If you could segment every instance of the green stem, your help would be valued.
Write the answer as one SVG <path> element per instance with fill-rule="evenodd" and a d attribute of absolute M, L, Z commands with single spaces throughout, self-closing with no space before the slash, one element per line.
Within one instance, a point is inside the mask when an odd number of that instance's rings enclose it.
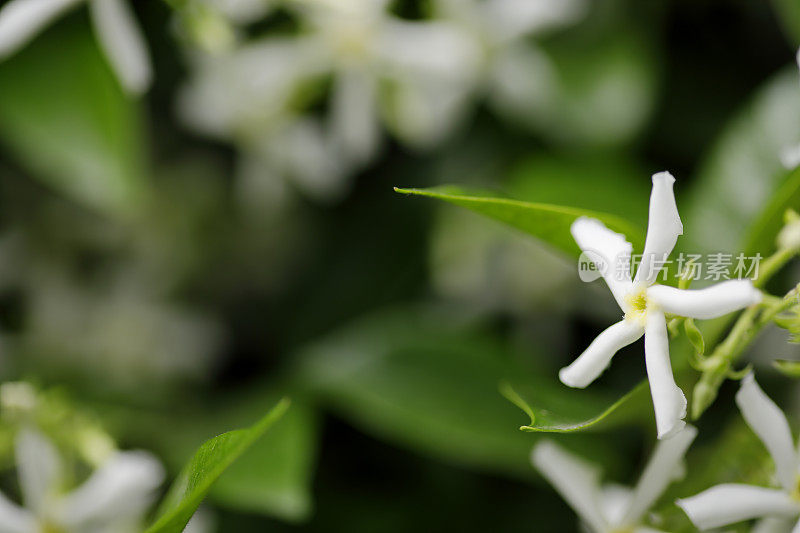
<path fill-rule="evenodd" d="M 757 276 L 753 281 L 754 286 L 761 289 L 766 283 L 770 279 L 790 260 L 797 254 L 797 250 L 793 248 L 781 248 L 774 254 L 762 262 L 759 266 L 759 271 Z"/>
<path fill-rule="evenodd" d="M 740 315 L 725 340 L 718 344 L 710 356 L 703 360 L 703 373 L 695 386 L 692 399 L 691 414 L 693 419 L 698 419 L 716 398 L 720 386 L 731 374 L 733 365 L 739 358 L 747 347 L 764 327 L 774 319 L 776 315 L 797 303 L 798 291 L 797 286 L 783 298 L 766 295 L 760 305 L 749 308 Z M 795 248 L 781 248 L 759 265 L 759 273 L 753 281 L 754 287 L 761 288 L 785 265 L 799 252 Z"/>
<path fill-rule="evenodd" d="M 706 369 L 694 389 L 691 413 L 693 419 L 699 418 L 715 399 L 719 388 L 732 371 L 732 366 L 762 329 L 773 320 L 775 316 L 797 303 L 798 289 L 796 288 L 788 292 L 783 299 L 772 297 L 765 299 L 761 306 L 754 306 L 749 308 L 741 314 L 725 340 L 718 345 L 713 352 L 704 362 Z M 770 275 L 776 271 L 772 270 Z"/>

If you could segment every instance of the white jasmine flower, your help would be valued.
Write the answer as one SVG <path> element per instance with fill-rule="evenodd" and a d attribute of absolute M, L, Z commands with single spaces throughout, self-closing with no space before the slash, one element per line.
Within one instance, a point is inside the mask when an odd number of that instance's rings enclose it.
<path fill-rule="evenodd" d="M 134 533 L 141 530 L 141 521 L 152 502 L 154 493 L 164 478 L 163 469 L 156 459 L 144 452 L 116 452 L 82 484 L 70 492 L 64 492 L 65 472 L 59 454 L 51 442 L 35 429 L 22 428 L 16 440 L 16 463 L 24 508 L 0 494 L 0 533 L 38 533 L 54 531 L 69 533 L 90 533 L 97 532 Z"/>
<path fill-rule="evenodd" d="M 685 511 L 697 528 L 704 529 L 715 528 L 754 518 L 770 518 L 772 522 L 783 521 L 787 532 L 800 514 L 800 462 L 786 417 L 774 402 L 759 387 L 751 373 L 743 379 L 736 397 L 736 402 L 746 422 L 764 444 L 774 461 L 776 478 L 780 488 L 773 488 L 731 483 L 718 485 L 692 497 L 679 500 L 675 502 Z M 799 521 L 792 531 L 800 531 Z"/>
<path fill-rule="evenodd" d="M 103 51 L 124 89 L 128 92 L 135 95 L 141 94 L 147 90 L 151 82 L 152 74 L 146 43 L 135 21 L 129 6 L 122 0 L 11 0 L 0 9 L 0 59 L 10 56 L 22 47 L 57 17 L 81 2 L 88 2 L 94 29 Z"/>
<path fill-rule="evenodd" d="M 480 44 L 483 55 L 483 82 L 493 104 L 505 111 L 521 111 L 526 113 L 543 102 L 551 102 L 558 89 L 555 69 L 551 62 L 528 38 L 549 30 L 565 26 L 579 20 L 586 11 L 586 2 L 582 0 L 439 0 L 435 3 L 438 15 L 462 26 Z"/>
<path fill-rule="evenodd" d="M 667 172 L 654 174 L 645 247 L 635 278 L 630 277 L 631 245 L 624 236 L 611 231 L 598 220 L 582 217 L 572 223 L 571 232 L 578 245 L 595 263 L 624 314 L 624 319 L 603 331 L 574 362 L 559 372 L 560 380 L 568 386 L 582 388 L 593 382 L 606 368 L 617 351 L 645 335 L 645 361 L 654 406 L 658 437 L 665 438 L 685 425 L 686 397 L 675 383 L 671 368 L 665 314 L 702 319 L 714 318 L 760 302 L 762 296 L 749 280 L 729 280 L 701 290 L 683 290 L 655 283 L 660 270 L 683 231 L 673 193 L 674 178 Z"/>
<path fill-rule="evenodd" d="M 237 186 L 244 200 L 264 205 L 265 201 L 279 204 L 284 195 L 284 182 L 291 182 L 304 192 L 320 199 L 335 197 L 344 190 L 349 167 L 338 152 L 331 134 L 323 122 L 313 117 L 300 115 L 290 110 L 292 100 L 296 94 L 309 90 L 307 78 L 312 72 L 321 75 L 324 71 L 315 48 L 293 39 L 268 39 L 248 44 L 229 54 L 199 57 L 191 82 L 181 91 L 178 102 L 178 111 L 184 121 L 193 128 L 215 138 L 235 141 L 240 151 Z"/>
<path fill-rule="evenodd" d="M 564 499 L 593 533 L 619 533 L 624 531 L 634 533 L 652 533 L 659 531 L 642 525 L 645 514 L 674 479 L 676 471 L 681 472 L 682 459 L 697 434 L 695 427 L 687 426 L 671 437 L 658 443 L 635 487 L 631 489 L 614 485 L 600 486 L 600 472 L 592 465 L 566 451 L 551 441 L 542 441 L 534 449 L 532 455 L 533 465 Z"/>
<path fill-rule="evenodd" d="M 321 1 L 301 3 L 299 11 L 308 23 L 303 36 L 316 50 L 315 56 L 324 61 L 333 80 L 330 119 L 331 132 L 341 152 L 356 163 L 369 161 L 379 147 L 381 115 L 402 141 L 417 147 L 428 147 L 442 140 L 457 123 L 477 72 L 479 52 L 472 39 L 454 25 L 444 22 L 405 21 L 391 15 L 387 9 L 388 0 L 359 0 L 355 1 Z M 385 94 L 378 89 L 380 84 L 388 84 Z"/>

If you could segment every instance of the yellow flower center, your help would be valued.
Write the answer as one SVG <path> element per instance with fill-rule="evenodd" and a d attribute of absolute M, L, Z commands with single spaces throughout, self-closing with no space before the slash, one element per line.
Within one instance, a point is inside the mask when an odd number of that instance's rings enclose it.
<path fill-rule="evenodd" d="M 48 521 L 46 521 L 40 524 L 40 533 L 67 533 L 64 529 Z"/>
<path fill-rule="evenodd" d="M 628 310 L 625 316 L 626 320 L 640 321 L 643 324 L 646 319 L 648 305 L 646 287 L 642 287 L 626 295 L 624 299 L 628 306 Z"/>

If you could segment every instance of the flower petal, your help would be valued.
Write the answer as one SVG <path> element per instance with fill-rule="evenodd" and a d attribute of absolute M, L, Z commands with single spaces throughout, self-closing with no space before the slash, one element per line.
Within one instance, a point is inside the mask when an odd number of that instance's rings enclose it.
<path fill-rule="evenodd" d="M 54 445 L 42 434 L 38 430 L 28 427 L 20 430 L 15 443 L 15 452 L 19 479 L 24 505 L 39 515 L 54 495 L 55 491 L 58 487 L 62 473 L 61 459 Z"/>
<path fill-rule="evenodd" d="M 2 494 L 0 494 L 0 533 L 29 533 L 36 531 L 37 525 L 35 518 L 30 512 L 11 501 Z"/>
<path fill-rule="evenodd" d="M 370 73 L 365 70 L 354 68 L 350 68 L 342 71 L 335 77 L 331 108 L 331 119 L 332 137 L 343 157 L 357 166 L 370 161 L 377 151 L 380 139 L 376 101 L 376 81 Z"/>
<path fill-rule="evenodd" d="M 121 452 L 116 454 L 97 470 L 82 485 L 62 499 L 58 511 L 58 517 L 63 524 L 69 527 L 77 528 L 87 523 L 128 521 L 143 514 L 151 504 L 155 491 L 163 480 L 164 472 L 160 463 L 152 456 L 144 452 Z"/>
<path fill-rule="evenodd" d="M 610 230 L 600 220 L 584 217 L 579 217 L 571 225 L 571 233 L 579 247 L 598 268 L 621 309 L 626 313 L 629 306 L 625 301 L 625 295 L 631 290 L 630 264 L 632 249 L 632 245 L 626 240 L 625 236 Z"/>
<path fill-rule="evenodd" d="M 751 530 L 751 533 L 785 533 L 792 531 L 792 527 L 795 526 L 796 519 L 789 519 L 781 517 L 767 517 L 761 519 L 756 522 Z"/>
<path fill-rule="evenodd" d="M 663 440 L 683 428 L 686 423 L 682 420 L 686 415 L 686 400 L 682 391 L 675 383 L 672 372 L 667 335 L 666 323 L 663 313 L 657 310 L 648 310 L 647 315 L 647 321 L 645 329 L 645 354 L 646 366 L 655 413 L 658 437 Z"/>
<path fill-rule="evenodd" d="M 583 521 L 590 525 L 596 531 L 606 531 L 608 527 L 599 507 L 601 495 L 599 484 L 599 473 L 594 466 L 571 454 L 550 440 L 543 440 L 534 447 L 531 457 L 533 465 L 548 481 Z"/>
<path fill-rule="evenodd" d="M 134 15 L 127 3 L 122 0 L 91 0 L 89 4 L 91 11 L 94 28 L 104 53 L 111 65 L 124 89 L 131 94 L 138 95 L 144 93 L 150 86 L 152 79 L 152 71 L 146 42 L 134 19 Z"/>
<path fill-rule="evenodd" d="M 586 3 L 581 0 L 496 0 L 484 3 L 486 10 L 485 16 L 496 39 L 507 41 L 533 33 L 562 26 L 575 21 L 585 12 Z"/>
<path fill-rule="evenodd" d="M 788 517 L 797 516 L 800 512 L 800 506 L 785 491 L 741 484 L 720 484 L 690 498 L 677 500 L 676 504 L 683 509 L 695 526 L 701 529 L 707 529 L 719 527 L 749 519 L 776 515 Z"/>
<path fill-rule="evenodd" d="M 675 179 L 668 171 L 655 174 L 652 178 L 653 184 L 650 200 L 648 226 L 644 250 L 640 264 L 633 282 L 649 285 L 656 279 L 663 263 L 667 258 L 676 244 L 678 236 L 683 233 L 683 227 L 678 212 L 674 196 L 673 186 Z"/>
<path fill-rule="evenodd" d="M 715 318 L 760 302 L 762 298 L 762 293 L 754 287 L 750 280 L 729 280 L 714 285 L 707 288 L 695 290 L 684 290 L 662 285 L 653 285 L 647 289 L 647 300 L 659 305 L 664 312 L 692 318 L 705 319 Z"/>
<path fill-rule="evenodd" d="M 41 29 L 66 10 L 82 0 L 11 0 L 0 9 L 0 59 L 11 55 L 33 38 Z"/>
<path fill-rule="evenodd" d="M 758 436 L 770 453 L 775 463 L 776 474 L 782 486 L 789 491 L 795 488 L 798 461 L 795 454 L 793 441 L 789 425 L 784 414 L 779 408 L 763 391 L 759 386 L 751 373 L 744 377 L 735 398 L 737 404 L 746 422 Z"/>
<path fill-rule="evenodd" d="M 645 513 L 662 494 L 666 488 L 673 480 L 672 475 L 684 456 L 687 450 L 697 435 L 697 430 L 692 426 L 687 426 L 673 436 L 658 443 L 634 490 L 632 499 L 621 524 L 635 524 L 639 522 Z"/>
<path fill-rule="evenodd" d="M 587 386 L 600 376 L 610 363 L 612 358 L 617 351 L 639 339 L 644 333 L 644 329 L 635 321 L 623 320 L 602 331 L 579 357 L 570 365 L 561 369 L 559 373 L 560 380 L 567 386 L 578 388 L 583 388 Z"/>

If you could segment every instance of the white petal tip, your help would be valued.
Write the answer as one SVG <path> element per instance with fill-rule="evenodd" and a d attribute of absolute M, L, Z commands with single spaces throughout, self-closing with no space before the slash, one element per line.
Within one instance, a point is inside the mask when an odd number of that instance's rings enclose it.
<path fill-rule="evenodd" d="M 667 183 L 669 185 L 673 185 L 676 181 L 674 177 L 670 172 L 666 171 L 661 172 L 657 173 L 652 176 L 652 180 L 654 184 L 658 181 L 662 181 Z"/>
<path fill-rule="evenodd" d="M 677 435 L 680 431 L 684 429 L 686 425 L 685 421 L 681 419 L 677 421 L 670 427 L 663 430 L 659 432 L 657 436 L 658 440 L 667 440 Z"/>
<path fill-rule="evenodd" d="M 572 372 L 569 366 L 562 368 L 559 372 L 559 378 L 562 383 L 567 386 L 573 388 L 584 388 L 589 385 L 578 375 L 573 370 Z"/>

